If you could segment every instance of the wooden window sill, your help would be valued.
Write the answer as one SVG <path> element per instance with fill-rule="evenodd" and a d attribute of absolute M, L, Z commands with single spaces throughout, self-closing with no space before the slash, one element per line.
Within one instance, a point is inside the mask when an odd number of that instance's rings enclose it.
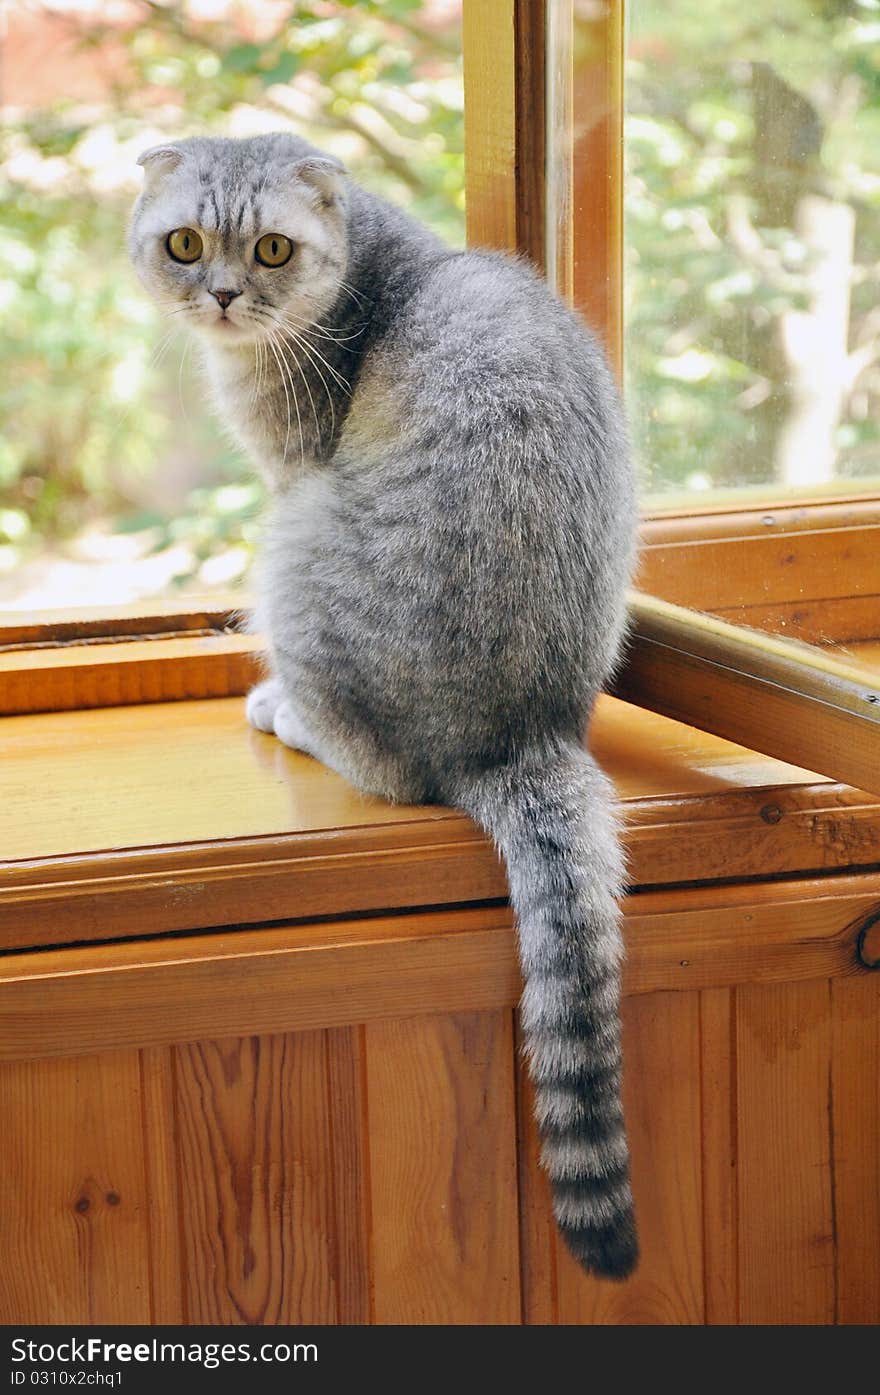
<path fill-rule="evenodd" d="M 332 772 L 247 727 L 240 697 L 17 716 L 4 721 L 3 794 L 0 809 L 0 948 L 5 951 L 161 934 L 483 903 L 505 897 L 503 870 L 487 841 L 462 814 L 442 808 L 395 808 L 357 793 Z M 632 889 L 644 897 L 651 888 L 833 872 L 865 871 L 880 865 L 880 799 L 606 696 L 596 712 L 591 744 L 624 799 Z"/>

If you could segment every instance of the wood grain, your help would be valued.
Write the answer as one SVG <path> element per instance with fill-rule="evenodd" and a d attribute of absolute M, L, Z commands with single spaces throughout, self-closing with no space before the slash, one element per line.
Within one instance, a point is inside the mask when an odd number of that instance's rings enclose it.
<path fill-rule="evenodd" d="M 371 1282 L 369 1164 L 366 1124 L 366 1054 L 365 1029 L 361 1026 L 324 1032 L 333 1177 L 336 1301 L 338 1322 L 347 1325 L 363 1325 L 373 1321 Z"/>
<path fill-rule="evenodd" d="M 700 1089 L 700 1024 L 698 995 L 658 993 L 624 1004 L 625 1109 L 632 1156 L 634 1192 L 642 1253 L 638 1271 L 624 1285 L 608 1284 L 585 1276 L 560 1244 L 558 1248 L 559 1322 L 620 1325 L 697 1324 L 704 1322 Z"/>
<path fill-rule="evenodd" d="M 0 716 L 106 707 L 173 700 L 221 697 L 243 693 L 259 676 L 263 641 L 254 636 L 229 634 L 206 635 L 125 640 L 115 643 L 73 645 L 62 650 L 54 648 L 18 649 L 0 653 Z"/>
<path fill-rule="evenodd" d="M 516 118 L 516 0 L 463 0 L 466 208 L 468 244 L 512 251 L 517 247 Z"/>
<path fill-rule="evenodd" d="M 837 1248 L 837 1322 L 844 1324 L 877 1324 L 880 1320 L 880 976 L 876 973 L 856 980 L 832 983 L 832 1090 L 831 1113 L 834 1179 L 834 1214 Z"/>
<path fill-rule="evenodd" d="M 716 609 L 718 616 L 735 624 L 782 635 L 808 643 L 820 645 L 837 645 L 868 640 L 876 636 L 880 614 L 880 594 L 804 601 L 797 599 L 766 606 L 741 604 Z"/>
<path fill-rule="evenodd" d="M 180 1224 L 182 1199 L 179 1188 L 177 1149 L 178 1124 L 175 1094 L 175 1061 L 172 1047 L 145 1048 L 140 1053 L 142 1112 L 142 1139 L 149 1227 L 149 1250 L 152 1323 L 174 1325 L 182 1323 L 186 1314 Z"/>
<path fill-rule="evenodd" d="M 142 1124 L 139 1059 L 133 1051 L 105 1055 L 0 1065 L 0 1114 L 3 1120 L 4 1162 L 0 1184 L 0 1249 L 3 1255 L 3 1278 L 0 1284 L 0 1320 L 6 1324 L 63 1323 L 148 1323 L 151 1319 L 148 1203 L 141 1150 Z"/>
<path fill-rule="evenodd" d="M 744 1324 L 826 1325 L 835 1317 L 835 1244 L 831 1170 L 830 1106 L 831 1022 L 829 983 L 821 981 L 741 987 L 737 991 L 737 1145 L 739 1184 L 739 1321 Z"/>
<path fill-rule="evenodd" d="M 0 1312 L 7 1321 L 554 1323 L 872 1323 L 880 1316 L 880 977 L 865 971 L 833 979 L 646 994 L 625 1003 L 626 1103 L 644 1260 L 625 1286 L 592 1282 L 572 1264 L 555 1235 L 526 1083 L 517 1069 L 510 1009 L 433 1016 L 427 1000 L 411 1017 L 331 1030 L 203 1040 L 178 1046 L 6 1063 L 0 1069 L 7 1166 L 0 1189 L 0 1240 L 6 1260 L 0 1280 Z M 788 896 L 788 917 L 796 931 L 807 904 Z M 758 888 L 726 888 L 732 902 Z M 819 906 L 826 916 L 836 907 L 831 894 Z"/>
<path fill-rule="evenodd" d="M 497 857 L 475 826 L 453 809 L 394 806 L 360 794 L 317 762 L 285 750 L 272 738 L 247 730 L 239 700 L 217 700 L 11 718 L 0 732 L 0 850 L 0 947 L 14 948 L 188 929 L 503 897 L 506 886 Z M 880 800 L 820 781 L 809 773 L 608 698 L 600 700 L 590 738 L 625 802 L 633 882 L 651 884 L 876 864 L 880 859 Z"/>
<path fill-rule="evenodd" d="M 880 557 L 877 522 L 869 521 L 848 526 L 808 529 L 775 534 L 765 531 L 740 536 L 661 543 L 642 548 L 637 582 L 642 591 L 681 605 L 691 605 L 710 613 L 744 604 L 764 605 L 880 595 Z"/>
<path fill-rule="evenodd" d="M 572 134 L 571 169 L 571 198 L 567 212 L 572 224 L 573 303 L 599 335 L 619 376 L 623 373 L 623 122 L 624 0 L 613 0 L 599 7 L 574 6 L 571 85 Z"/>
<path fill-rule="evenodd" d="M 248 598 L 240 593 L 229 592 L 190 600 L 164 598 L 156 599 L 146 598 L 118 605 L 86 606 L 25 611 L 10 611 L 0 614 L 0 650 L 25 647 L 55 647 L 84 642 L 101 642 L 162 634 L 178 636 L 189 633 L 207 631 L 217 634 L 236 630 L 238 619 L 248 605 Z"/>
<path fill-rule="evenodd" d="M 546 113 L 548 0 L 516 0 L 515 21 L 515 59 L 517 72 L 515 84 L 516 122 L 516 248 L 543 271 L 546 264 L 546 235 L 547 231 L 545 178 L 547 144 Z"/>
<path fill-rule="evenodd" d="M 521 1289 L 522 1293 L 522 1322 L 526 1325 L 556 1325 L 559 1318 L 559 1303 L 557 1269 L 557 1233 L 552 1211 L 552 1199 L 548 1180 L 539 1162 L 541 1144 L 534 1113 L 534 1098 L 522 1051 L 522 1036 L 516 1023 L 517 1060 L 516 1078 L 517 1100 Z"/>
<path fill-rule="evenodd" d="M 732 739 L 796 762 L 810 761 L 829 777 L 880 793 L 880 687 L 873 672 L 858 663 L 771 636 L 745 632 L 712 616 L 697 614 L 650 596 L 633 595 L 629 606 L 633 623 L 626 668 L 615 680 L 615 691 L 620 697 Z"/>
<path fill-rule="evenodd" d="M 520 1322 L 520 1306 L 511 1013 L 505 1012 L 369 1024 L 366 1030 L 368 1129 L 376 1322 L 398 1324 L 514 1324 Z"/>
<path fill-rule="evenodd" d="M 335 1027 L 424 1012 L 472 1012 L 513 1006 L 520 985 L 510 912 L 504 906 L 91 946 L 10 955 L 0 960 L 0 1060 L 200 1040 L 221 1028 L 229 1036 Z M 880 873 L 834 880 L 771 884 L 759 892 L 751 885 L 643 893 L 626 901 L 628 954 L 624 977 L 625 992 L 637 994 L 669 990 L 682 992 L 749 982 L 793 982 L 822 977 L 866 974 L 857 956 L 857 938 L 865 916 L 880 903 Z"/>
<path fill-rule="evenodd" d="M 0 872 L 0 944 L 5 950 L 243 924 L 403 908 L 482 901 L 506 896 L 507 884 L 502 865 L 488 842 L 469 820 L 451 811 L 425 811 L 426 818 L 344 829 L 136 849 L 8 864 Z M 875 866 L 880 860 L 880 800 L 831 783 L 770 788 L 708 796 L 633 799 L 625 806 L 625 838 L 633 887 Z"/>
<path fill-rule="evenodd" d="M 202 1040 L 219 1030 L 229 1036 L 311 1030 L 422 1012 L 479 1011 L 515 1003 L 519 984 L 509 912 L 492 909 L 369 921 L 132 942 L 11 956 L 0 961 L 0 1059 L 114 1049 L 125 1044 L 147 1046 Z"/>
<path fill-rule="evenodd" d="M 880 499 L 859 495 L 809 499 L 783 498 L 748 502 L 739 490 L 738 502 L 704 508 L 692 508 L 653 512 L 641 521 L 641 538 L 644 546 L 657 546 L 672 543 L 704 542 L 724 538 L 742 539 L 755 536 L 774 538 L 793 533 L 825 532 L 832 529 L 880 525 Z"/>
<path fill-rule="evenodd" d="M 288 1324 L 331 1323 L 338 1320 L 333 1232 L 333 1169 L 324 1035 L 319 1032 L 198 1043 L 176 1048 L 180 1165 L 186 1185 L 182 1200 L 187 1320 L 208 1324 Z"/>
<path fill-rule="evenodd" d="M 738 1306 L 736 1083 L 735 1014 L 736 989 L 704 989 L 700 994 L 700 1088 L 702 1127 L 701 1137 L 705 1322 L 710 1325 L 733 1325 L 737 1322 Z"/>

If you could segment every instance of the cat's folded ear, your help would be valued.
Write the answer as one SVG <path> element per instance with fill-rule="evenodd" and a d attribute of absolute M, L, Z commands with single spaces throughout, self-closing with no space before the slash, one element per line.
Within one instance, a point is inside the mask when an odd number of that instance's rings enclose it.
<path fill-rule="evenodd" d="M 176 147 L 169 145 L 157 145 L 141 153 L 136 163 L 144 168 L 145 174 L 144 188 L 149 191 L 157 187 L 161 179 L 174 170 L 183 161 L 183 153 Z"/>
<path fill-rule="evenodd" d="M 304 157 L 293 165 L 293 172 L 296 177 L 316 191 L 325 205 L 333 205 L 342 190 L 342 182 L 347 172 L 344 165 L 334 157 L 322 155 Z"/>

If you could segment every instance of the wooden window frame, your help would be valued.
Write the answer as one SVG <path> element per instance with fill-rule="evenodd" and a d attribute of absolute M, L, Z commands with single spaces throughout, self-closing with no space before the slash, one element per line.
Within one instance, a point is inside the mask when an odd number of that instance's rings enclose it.
<path fill-rule="evenodd" d="M 802 641 L 838 646 L 880 634 L 880 497 L 854 496 L 836 500 L 727 505 L 716 509 L 658 511 L 643 519 L 641 561 L 629 658 L 614 687 L 618 696 L 863 788 L 880 789 L 880 712 L 867 674 L 856 663 L 827 665 L 777 641 L 772 655 L 739 626 L 775 631 Z M 571 126 L 558 118 L 571 109 L 570 62 L 574 17 L 572 0 L 464 0 L 467 216 L 469 242 L 527 254 L 592 322 L 618 369 L 622 355 L 623 0 L 611 0 L 593 34 L 594 62 L 587 99 L 592 121 L 577 158 L 588 158 L 596 176 L 575 230 L 571 184 L 574 157 Z M 112 609 L 11 617 L 0 629 L 0 715 L 243 694 L 259 670 L 259 640 L 235 628 L 240 596 L 184 605 L 148 602 Z M 736 696 L 746 691 L 781 694 L 776 720 L 753 720 Z M 574 233 L 588 240 L 589 256 L 573 259 Z M 717 623 L 689 614 L 688 607 L 712 613 Z"/>

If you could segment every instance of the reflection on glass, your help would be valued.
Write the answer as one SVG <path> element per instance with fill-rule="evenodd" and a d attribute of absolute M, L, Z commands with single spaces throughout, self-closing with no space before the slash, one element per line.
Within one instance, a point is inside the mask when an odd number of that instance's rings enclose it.
<path fill-rule="evenodd" d="M 659 505 L 712 503 L 712 494 L 731 488 L 798 494 L 876 489 L 880 472 L 880 0 L 657 0 L 629 0 L 626 43 L 625 368 L 631 415 L 647 491 Z"/>

